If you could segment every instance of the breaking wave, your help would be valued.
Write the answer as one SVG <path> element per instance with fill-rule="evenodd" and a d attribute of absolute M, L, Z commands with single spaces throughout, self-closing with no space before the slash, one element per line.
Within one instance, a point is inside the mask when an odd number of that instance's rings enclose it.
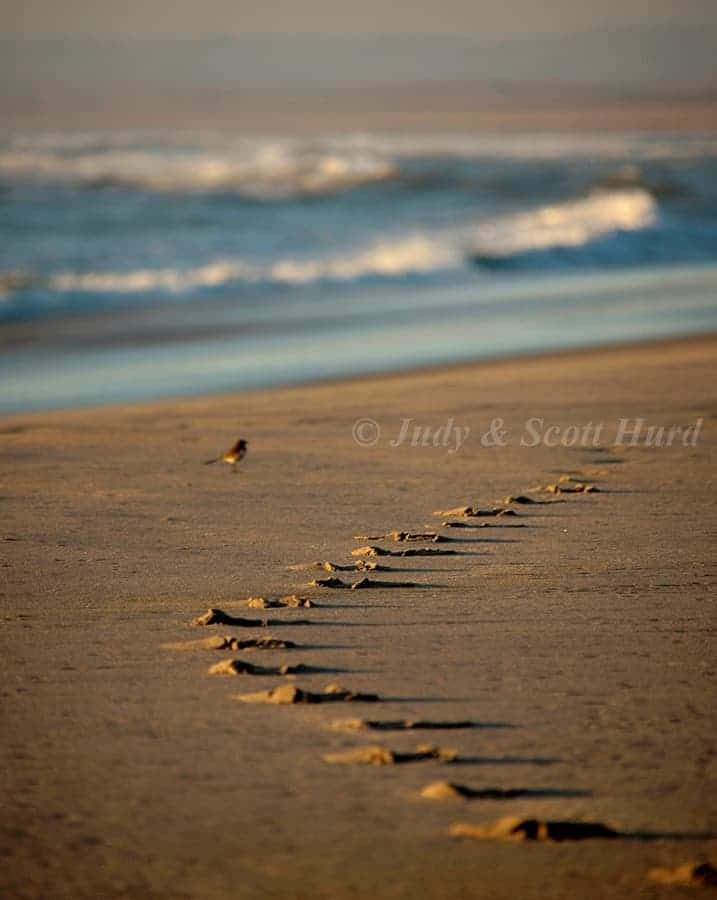
<path fill-rule="evenodd" d="M 530 211 L 518 213 L 478 226 L 475 231 L 471 256 L 478 260 L 503 259 L 544 251 L 559 249 L 583 247 L 596 240 L 616 232 L 638 231 L 655 225 L 658 218 L 657 203 L 645 189 L 635 188 L 615 191 L 598 191 L 585 198 L 571 200 Z"/>
<path fill-rule="evenodd" d="M 341 152 L 318 146 L 296 146 L 283 141 L 251 141 L 227 147 L 98 147 L 90 145 L 71 151 L 53 147 L 11 148 L 0 152 L 0 174 L 6 176 L 70 182 L 89 187 L 127 186 L 158 192 L 190 192 L 233 191 L 248 198 L 266 199 L 329 194 L 389 178 L 398 172 L 393 162 L 377 154 L 357 149 Z"/>
<path fill-rule="evenodd" d="M 470 226 L 429 233 L 415 233 L 383 237 L 368 245 L 321 257 L 286 257 L 263 263 L 241 258 L 218 259 L 191 267 L 172 266 L 118 271 L 59 272 L 42 279 L 26 273 L 7 273 L 0 278 L 0 294 L 9 294 L 42 287 L 54 293 L 122 294 L 133 295 L 155 292 L 177 294 L 244 284 L 271 284 L 285 286 L 299 286 L 322 282 L 347 283 L 370 277 L 389 278 L 431 274 L 467 266 L 472 263 L 491 265 L 562 251 L 561 260 L 572 250 L 589 255 L 593 243 L 615 234 L 642 231 L 655 225 L 658 220 L 658 207 L 651 195 L 642 188 L 614 191 L 599 191 L 582 198 L 507 215 Z M 624 261 L 624 247 L 620 247 L 619 260 Z"/>
<path fill-rule="evenodd" d="M 313 138 L 241 136 L 209 131 L 167 133 L 121 132 L 16 134 L 0 143 L 0 177 L 68 182 L 88 187 L 129 186 L 148 191 L 232 191 L 249 198 L 268 199 L 329 194 L 404 175 L 404 166 L 415 160 L 496 160 L 529 163 L 556 160 L 630 160 L 634 162 L 717 157 L 717 139 L 713 135 L 565 134 L 476 134 L 392 135 L 370 134 L 324 135 Z"/>
<path fill-rule="evenodd" d="M 301 285 L 324 281 L 346 282 L 372 276 L 394 277 L 415 273 L 426 273 L 461 265 L 463 258 L 461 251 L 449 242 L 414 234 L 403 239 L 382 241 L 360 251 L 319 259 L 285 259 L 262 265 L 253 264 L 244 260 L 223 260 L 188 269 L 171 268 L 138 270 L 129 272 L 60 273 L 50 279 L 49 286 L 56 291 L 77 291 L 103 293 L 139 293 L 157 290 L 177 293 L 238 282 Z"/>

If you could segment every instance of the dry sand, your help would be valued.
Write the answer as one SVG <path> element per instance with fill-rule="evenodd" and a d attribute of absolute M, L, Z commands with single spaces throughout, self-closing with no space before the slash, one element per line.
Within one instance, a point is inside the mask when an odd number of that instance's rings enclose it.
<path fill-rule="evenodd" d="M 2 419 L 2 683 L 0 895 L 10 898 L 307 898 L 600 898 L 695 896 L 687 889 L 647 881 L 648 869 L 717 858 L 714 609 L 715 338 L 500 362 L 281 391 Z M 207 670 L 232 652 L 207 648 L 185 653 L 162 645 L 227 635 L 253 639 L 266 632 L 298 647 L 256 651 L 251 662 L 268 667 L 306 663 L 324 670 L 295 679 L 302 688 L 319 693 L 331 682 L 383 698 L 379 704 L 273 705 L 235 703 L 237 691 L 268 690 L 291 678 L 213 678 Z M 395 531 L 437 531 L 456 540 L 457 555 L 380 558 L 397 571 L 380 579 L 416 582 L 420 587 L 353 592 L 306 588 L 307 575 L 288 566 L 315 560 L 350 564 L 357 536 Z M 329 766 L 322 757 L 377 743 L 375 733 L 330 727 L 341 716 L 372 720 L 470 720 L 487 726 L 450 732 L 457 763 Z M 630 838 L 559 843 L 458 841 L 448 834 L 453 823 L 483 824 L 507 817 L 601 822 Z M 516 505 L 520 518 L 465 519 L 498 527 L 446 530 L 432 511 L 463 506 L 485 507 L 578 470 L 601 492 L 561 496 L 555 505 Z M 187 625 L 212 606 L 241 617 L 248 596 L 282 596 L 296 592 L 319 597 L 316 609 L 271 609 L 272 630 Z M 704 423 L 697 446 L 611 448 L 618 419 L 638 416 L 660 425 Z M 601 448 L 517 447 L 524 421 L 533 415 L 558 425 L 606 422 Z M 449 420 L 472 430 L 458 453 L 439 447 L 390 446 L 404 416 L 436 428 Z M 200 464 L 240 436 L 251 442 L 239 474 Z M 471 786 L 475 799 L 426 799 L 420 790 L 441 779 Z M 352 424 L 361 417 L 374 418 L 384 430 L 377 446 L 361 447 L 352 438 Z M 397 729 L 380 735 L 392 754 L 416 750 L 416 731 Z M 507 447 L 481 447 L 480 437 L 499 416 L 510 433 Z M 446 732 L 426 730 L 418 741 L 441 743 Z"/>

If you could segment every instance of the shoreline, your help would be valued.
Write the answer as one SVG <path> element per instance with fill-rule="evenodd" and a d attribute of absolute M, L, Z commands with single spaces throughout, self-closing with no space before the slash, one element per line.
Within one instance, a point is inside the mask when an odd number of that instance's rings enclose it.
<path fill-rule="evenodd" d="M 96 405 L 56 407 L 23 411 L 0 412 L 0 422 L 31 416 L 38 417 L 73 414 L 83 414 L 147 409 L 180 403 L 191 404 L 239 398 L 262 394 L 294 391 L 301 392 L 314 388 L 338 388 L 342 386 L 379 384 L 396 379 L 467 372 L 482 367 L 506 366 L 526 362 L 570 360 L 653 349 L 673 349 L 703 345 L 712 346 L 717 340 L 717 332 L 679 334 L 663 338 L 650 338 L 581 346 L 502 354 L 443 363 L 421 365 L 372 373 L 337 376 L 237 390 L 236 388 L 192 394 L 180 394 L 135 401 L 119 401 Z"/>
<path fill-rule="evenodd" d="M 682 340 L 473 363 L 291 388 L 4 417 L 0 431 L 0 465 L 3 471 L 3 652 L 6 672 L 0 774 L 1 894 L 17 898 L 240 900 L 407 900 L 418 897 L 547 900 L 629 900 L 650 890 L 649 869 L 717 858 L 713 705 L 715 693 L 713 538 L 717 411 L 713 392 L 717 334 Z M 703 418 L 698 440 L 672 446 L 486 445 L 480 440 L 497 417 L 515 437 L 536 415 L 558 429 L 642 417 L 652 424 L 687 428 Z M 291 568 L 318 559 L 350 566 L 361 535 L 386 535 L 395 530 L 440 532 L 454 554 L 380 559 L 388 571 L 336 575 L 402 583 L 355 592 L 308 585 L 324 572 Z M 562 843 L 458 841 L 449 833 L 454 822 L 487 823 L 503 817 L 605 823 L 623 837 Z M 187 627 L 210 607 L 272 621 L 270 635 L 298 646 L 250 652 L 167 647 L 210 636 L 264 637 L 267 628 Z M 318 693 L 331 683 L 382 698 L 378 703 L 278 706 L 236 702 L 236 694 L 269 690 L 293 680 L 277 671 L 285 664 L 311 667 L 295 676 L 300 688 Z M 325 757 L 376 743 L 406 755 L 425 742 L 459 751 L 457 764 L 426 758 L 400 765 L 331 765 Z M 354 716 L 364 719 L 478 722 L 452 732 L 340 732 L 331 721 Z M 597 485 L 597 493 L 532 495 L 559 504 L 506 504 L 506 500 L 571 474 Z M 420 792 L 440 779 L 495 793 L 492 798 L 429 800 Z M 246 598 L 298 594 L 316 602 L 309 608 L 247 609 Z M 497 504 L 515 509 L 512 518 L 465 519 L 433 511 Z M 223 465 L 203 466 L 241 435 L 250 447 L 235 476 Z M 272 672 L 221 678 L 208 667 L 235 656 Z M 471 431 L 459 448 L 431 439 L 449 423 Z M 391 444 L 407 417 L 429 441 Z M 378 441 L 363 444 L 355 423 L 370 418 L 381 428 Z"/>

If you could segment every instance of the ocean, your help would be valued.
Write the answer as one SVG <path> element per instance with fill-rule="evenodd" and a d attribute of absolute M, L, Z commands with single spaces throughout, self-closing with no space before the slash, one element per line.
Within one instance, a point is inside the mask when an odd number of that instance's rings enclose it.
<path fill-rule="evenodd" d="M 624 133 L 251 136 L 214 132 L 9 133 L 0 137 L 0 412 L 101 404 L 268 386 L 504 355 L 699 333 L 717 329 L 717 134 Z"/>

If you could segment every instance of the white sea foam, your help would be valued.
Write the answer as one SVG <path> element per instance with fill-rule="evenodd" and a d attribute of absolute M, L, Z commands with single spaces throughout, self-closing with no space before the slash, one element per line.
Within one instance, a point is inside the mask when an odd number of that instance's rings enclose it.
<path fill-rule="evenodd" d="M 417 234 L 393 240 L 387 239 L 355 252 L 314 259 L 283 259 L 264 265 L 257 265 L 241 259 L 222 260 L 194 268 L 164 268 L 117 272 L 58 273 L 49 280 L 50 288 L 57 291 L 108 293 L 142 293 L 154 290 L 178 293 L 236 282 L 300 285 L 323 281 L 345 282 L 368 276 L 398 276 L 413 273 L 424 273 L 460 266 L 463 261 L 462 248 L 448 241 Z"/>
<path fill-rule="evenodd" d="M 618 231 L 635 231 L 649 227 L 657 222 L 657 203 L 647 191 L 638 188 L 618 191 L 598 191 L 585 198 L 577 199 L 507 216 L 497 220 L 479 225 L 474 232 L 471 249 L 475 255 L 490 257 L 508 257 L 533 251 L 543 251 L 555 248 L 571 248 L 583 246 L 594 240 Z"/>
<path fill-rule="evenodd" d="M 64 292 L 118 293 L 128 294 L 158 291 L 178 293 L 204 287 L 215 287 L 223 284 L 242 280 L 251 281 L 256 280 L 256 270 L 248 264 L 238 261 L 220 261 L 189 269 L 172 268 L 142 269 L 125 272 L 90 272 L 80 273 L 66 272 L 58 274 L 49 279 L 49 286 L 54 290 Z"/>
<path fill-rule="evenodd" d="M 393 135 L 371 134 L 324 135 L 311 138 L 289 137 L 242 137 L 212 130 L 182 133 L 123 132 L 16 134 L 0 145 L 0 176 L 72 181 L 81 184 L 127 184 L 154 191 L 233 190 L 248 197 L 289 197 L 302 194 L 319 195 L 390 178 L 400 173 L 402 161 L 414 159 L 494 159 L 530 162 L 569 159 L 644 161 L 717 157 L 717 138 L 711 135 L 599 134 L 467 134 Z"/>
<path fill-rule="evenodd" d="M 172 267 L 118 271 L 61 272 L 50 277 L 44 284 L 55 292 L 72 292 L 136 294 L 154 291 L 180 293 L 238 282 L 301 285 L 322 281 L 344 282 L 372 275 L 387 277 L 429 272 L 460 266 L 463 261 L 463 248 L 447 239 L 416 234 L 394 239 L 385 239 L 359 250 L 322 258 L 305 259 L 287 258 L 261 265 L 240 259 L 218 260 L 204 265 L 188 268 Z M 39 278 L 19 277 L 10 272 L 0 285 L 7 293 L 30 286 L 43 286 Z"/>
<path fill-rule="evenodd" d="M 348 281 L 369 275 L 398 276 L 414 273 L 424 273 L 461 266 L 463 259 L 463 248 L 447 237 L 417 234 L 398 239 L 380 241 L 364 250 L 321 260 L 295 261 L 288 260 L 276 263 L 267 269 L 268 280 L 297 284 L 325 280 Z"/>
<path fill-rule="evenodd" d="M 65 272 L 54 275 L 49 281 L 49 288 L 63 292 L 124 293 L 132 294 L 156 291 L 179 293 L 237 283 L 271 283 L 283 285 L 304 285 L 322 281 L 347 282 L 370 276 L 397 277 L 460 268 L 472 257 L 505 258 L 536 251 L 582 247 L 597 239 L 619 231 L 635 231 L 649 227 L 657 221 L 657 206 L 650 194 L 640 188 L 627 190 L 597 192 L 587 197 L 523 212 L 484 222 L 472 228 L 455 229 L 437 233 L 419 233 L 383 238 L 365 247 L 330 256 L 311 258 L 284 258 L 262 264 L 239 258 L 219 260 L 192 268 L 148 268 L 124 272 Z"/>
<path fill-rule="evenodd" d="M 284 197 L 330 193 L 387 178 L 396 172 L 395 164 L 390 160 L 366 150 L 347 148 L 343 151 L 320 145 L 301 145 L 290 141 L 252 139 L 216 146 L 199 141 L 193 146 L 185 147 L 165 144 L 147 147 L 109 143 L 99 147 L 90 141 L 72 146 L 20 143 L 0 151 L 0 175 L 69 181 L 82 184 L 124 184 L 156 191 L 196 191 L 233 190 L 247 197 Z"/>

